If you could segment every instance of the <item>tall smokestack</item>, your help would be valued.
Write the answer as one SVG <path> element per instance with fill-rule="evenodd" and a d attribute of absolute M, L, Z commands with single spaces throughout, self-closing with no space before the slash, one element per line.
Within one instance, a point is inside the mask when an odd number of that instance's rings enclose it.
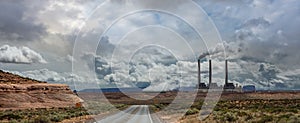
<path fill-rule="evenodd" d="M 201 73 L 200 68 L 200 57 L 198 60 L 198 88 L 199 88 L 201 81 L 201 76 L 200 71 Z"/>
<path fill-rule="evenodd" d="M 212 67 L 211 60 L 209 60 L 209 87 L 211 85 L 212 81 Z"/>
<path fill-rule="evenodd" d="M 229 84 L 228 83 L 228 67 L 227 60 L 225 60 L 225 85 Z"/>

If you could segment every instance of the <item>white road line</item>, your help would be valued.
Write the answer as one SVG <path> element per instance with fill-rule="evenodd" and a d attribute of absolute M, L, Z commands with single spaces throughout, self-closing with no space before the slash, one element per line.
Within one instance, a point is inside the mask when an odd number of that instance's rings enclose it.
<path fill-rule="evenodd" d="M 151 123 L 153 123 L 153 121 L 149 110 L 149 106 L 145 106 L 147 107 L 148 116 L 150 120 Z"/>
<path fill-rule="evenodd" d="M 142 122 L 149 123 L 154 123 L 150 113 L 149 106 L 147 105 L 134 105 L 129 108 L 125 110 L 127 112 L 120 112 L 114 115 L 112 115 L 98 121 L 98 122 L 109 123 L 115 122 L 118 123 L 138 123 Z M 131 114 L 136 110 L 135 114 Z"/>

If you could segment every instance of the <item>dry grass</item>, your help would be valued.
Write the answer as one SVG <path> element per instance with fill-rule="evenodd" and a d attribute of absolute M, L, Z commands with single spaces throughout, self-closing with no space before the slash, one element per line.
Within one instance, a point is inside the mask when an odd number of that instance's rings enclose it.
<path fill-rule="evenodd" d="M 203 121 L 201 122 L 245 122 L 262 123 L 271 122 L 269 123 L 278 122 L 296 122 L 300 121 L 300 99 L 289 99 L 273 100 L 251 99 L 249 100 L 232 100 L 220 101 L 214 109 L 213 113 L 207 118 Z M 197 120 L 198 113 L 193 113 L 195 114 L 186 114 L 186 116 L 181 119 L 181 122 L 186 123 L 196 122 L 200 122 L 201 121 Z M 191 109 L 189 110 L 194 110 L 194 108 L 199 108 L 201 104 L 202 103 L 198 103 L 194 105 L 193 105 Z"/>
<path fill-rule="evenodd" d="M 0 112 L 0 122 L 5 122 L 28 123 L 40 123 L 40 122 L 44 123 L 55 122 L 60 122 L 64 120 L 65 119 L 70 119 L 70 118 L 83 116 L 88 114 L 84 108 L 75 108 L 69 107 L 71 108 L 53 108 L 45 109 L 47 108 L 36 109 L 16 110 L 8 110 Z"/>

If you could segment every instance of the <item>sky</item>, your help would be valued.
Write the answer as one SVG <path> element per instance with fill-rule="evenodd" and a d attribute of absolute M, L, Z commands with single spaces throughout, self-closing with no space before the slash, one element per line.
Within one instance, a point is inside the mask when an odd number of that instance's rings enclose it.
<path fill-rule="evenodd" d="M 224 85 L 224 59 L 228 59 L 229 69 L 229 82 L 241 85 L 254 85 L 260 89 L 300 89 L 300 57 L 298 53 L 300 45 L 299 37 L 300 33 L 300 0 L 245 0 L 241 1 L 231 0 L 190 0 L 186 1 L 178 0 L 155 1 L 149 0 L 92 0 L 88 1 L 80 0 L 59 1 L 55 0 L 47 1 L 33 0 L 25 1 L 0 1 L 0 69 L 31 78 L 52 83 L 61 83 L 68 84 L 73 89 L 115 87 L 131 87 L 138 82 L 152 82 L 146 90 L 169 90 L 185 86 L 195 86 L 197 82 L 197 59 L 201 54 L 202 81 L 208 83 L 208 58 L 213 61 L 213 82 Z"/>

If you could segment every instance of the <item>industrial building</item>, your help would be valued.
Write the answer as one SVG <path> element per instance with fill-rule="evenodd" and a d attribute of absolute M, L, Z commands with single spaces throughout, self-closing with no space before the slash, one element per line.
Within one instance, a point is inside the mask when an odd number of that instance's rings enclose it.
<path fill-rule="evenodd" d="M 198 87 L 197 87 L 199 91 L 203 92 L 207 92 L 207 89 L 212 89 L 217 91 L 220 90 L 224 89 L 224 91 L 229 92 L 240 92 L 242 91 L 241 87 L 237 86 L 239 85 L 235 86 L 233 83 L 229 83 L 228 80 L 228 62 L 229 61 L 225 60 L 225 82 L 223 88 L 222 86 L 218 86 L 217 83 L 212 83 L 212 62 L 213 61 L 209 60 L 209 82 L 207 86 L 206 83 L 201 82 L 201 62 L 199 57 L 198 62 Z"/>

